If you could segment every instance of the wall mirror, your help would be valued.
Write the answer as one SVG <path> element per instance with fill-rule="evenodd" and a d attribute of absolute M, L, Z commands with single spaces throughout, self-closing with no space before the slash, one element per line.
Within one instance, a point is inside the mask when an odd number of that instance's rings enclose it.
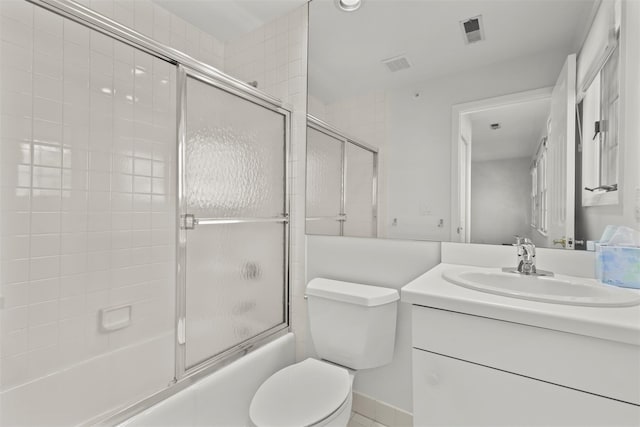
<path fill-rule="evenodd" d="M 635 178 L 624 186 L 625 162 L 638 162 L 624 157 L 624 112 L 619 100 L 625 84 L 620 58 L 625 56 L 624 2 L 609 0 L 435 1 L 363 0 L 360 8 L 353 12 L 342 11 L 334 0 L 310 1 L 308 110 L 311 122 L 320 120 L 344 139 L 358 140 L 378 150 L 372 183 L 366 188 L 362 177 L 372 175 L 368 168 L 361 171 L 358 193 L 373 190 L 378 202 L 366 212 L 376 226 L 366 235 L 376 237 L 499 244 L 511 244 L 515 234 L 529 237 L 539 246 L 581 250 L 587 240 L 597 240 L 606 224 L 634 225 Z M 329 141 L 320 152 L 315 129 L 309 127 L 308 182 L 337 182 L 333 194 L 327 187 L 307 186 L 307 234 L 364 235 L 360 227 L 357 233 L 349 233 L 349 159 L 334 146 L 333 158 Z M 315 207 L 332 205 L 322 198 L 331 197 L 334 208 L 318 215 Z M 322 176 L 333 161 L 335 177 Z M 328 221 L 324 230 L 315 222 L 320 215 Z M 342 226 L 331 226 L 331 218 Z M 621 203 L 629 196 L 633 203 Z"/>

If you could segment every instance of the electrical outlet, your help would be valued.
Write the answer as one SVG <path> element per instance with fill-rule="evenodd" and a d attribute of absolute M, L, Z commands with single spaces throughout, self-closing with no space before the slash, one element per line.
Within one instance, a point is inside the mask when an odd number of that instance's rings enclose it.
<path fill-rule="evenodd" d="M 424 204 L 420 206 L 419 211 L 419 215 L 422 216 L 430 216 L 432 213 L 428 206 L 425 204 Z"/>

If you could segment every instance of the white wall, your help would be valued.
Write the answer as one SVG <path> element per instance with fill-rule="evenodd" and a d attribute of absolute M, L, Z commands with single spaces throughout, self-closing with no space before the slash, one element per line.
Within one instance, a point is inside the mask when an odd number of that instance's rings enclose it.
<path fill-rule="evenodd" d="M 450 227 L 451 109 L 453 105 L 554 85 L 563 63 L 564 52 L 552 52 L 495 64 L 482 68 L 425 82 L 420 85 L 394 90 L 387 94 L 389 117 L 387 151 L 388 194 L 387 199 L 387 222 L 384 226 L 388 237 L 450 241 Z M 398 218 L 398 225 L 391 228 L 390 223 L 393 218 Z M 444 219 L 444 227 L 438 227 L 439 219 Z M 415 98 L 417 91 L 421 96 Z"/>
<path fill-rule="evenodd" d="M 440 262 L 440 243 L 428 242 L 322 236 L 307 236 L 307 282 L 316 277 L 321 277 L 399 289 L 413 279 L 436 265 Z M 396 345 L 393 362 L 386 366 L 358 372 L 355 379 L 354 390 L 412 413 L 411 331 L 411 310 L 408 304 L 399 303 L 396 333 Z M 297 332 L 297 340 L 304 341 L 307 355 L 314 355 L 313 344 L 307 330 L 304 334 Z"/>
<path fill-rule="evenodd" d="M 471 168 L 471 243 L 477 243 L 496 244 L 513 243 L 513 235 L 530 236 L 531 232 L 531 177 L 529 169 L 531 162 L 531 158 L 516 158 L 484 161 L 472 161 Z"/>
<path fill-rule="evenodd" d="M 576 208 L 576 239 L 598 240 L 607 224 L 634 226 L 640 229 L 640 156 L 640 122 L 638 118 L 640 114 L 640 52 L 637 48 L 640 44 L 640 3 L 636 1 L 626 1 L 622 3 L 623 11 L 621 42 L 621 80 L 620 95 L 622 128 L 620 134 L 620 150 L 619 154 L 620 168 L 620 204 L 609 206 Z"/>

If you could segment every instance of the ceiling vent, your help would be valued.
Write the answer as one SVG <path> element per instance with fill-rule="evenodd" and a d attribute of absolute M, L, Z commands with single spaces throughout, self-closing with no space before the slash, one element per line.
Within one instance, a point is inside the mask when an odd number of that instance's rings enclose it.
<path fill-rule="evenodd" d="M 383 60 L 382 59 L 382 63 L 387 67 L 390 72 L 396 72 L 401 70 L 410 68 L 411 66 L 408 60 L 405 56 L 397 56 Z"/>
<path fill-rule="evenodd" d="M 460 21 L 460 25 L 464 36 L 465 44 L 470 44 L 475 43 L 481 41 L 485 39 L 484 33 L 484 29 L 482 21 L 482 15 L 477 16 L 463 21 Z"/>

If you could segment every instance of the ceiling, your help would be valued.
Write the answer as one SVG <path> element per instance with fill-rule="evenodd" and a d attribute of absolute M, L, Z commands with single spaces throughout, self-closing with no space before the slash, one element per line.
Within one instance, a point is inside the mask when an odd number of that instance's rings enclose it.
<path fill-rule="evenodd" d="M 233 40 L 271 21 L 288 13 L 307 2 L 307 0 L 151 0 L 161 6 L 204 31 L 212 35 L 221 41 Z"/>
<path fill-rule="evenodd" d="M 357 12 L 345 13 L 336 8 L 333 0 L 314 0 L 310 2 L 309 67 L 309 93 L 327 104 L 346 96 L 369 92 L 376 89 L 400 86 L 495 63 L 546 51 L 561 51 L 567 54 L 576 52 L 585 36 L 592 17 L 595 0 L 363 0 L 363 5 Z M 482 14 L 486 40 L 475 44 L 465 45 L 459 22 Z M 404 54 L 411 62 L 411 68 L 392 73 L 387 70 L 381 60 Z"/>
<path fill-rule="evenodd" d="M 472 126 L 472 161 L 498 160 L 525 157 L 532 158 L 536 150 L 541 137 L 545 134 L 546 124 L 550 109 L 550 99 L 539 100 L 496 108 L 470 114 Z M 493 123 L 500 123 L 501 128 L 493 131 L 490 126 Z"/>

